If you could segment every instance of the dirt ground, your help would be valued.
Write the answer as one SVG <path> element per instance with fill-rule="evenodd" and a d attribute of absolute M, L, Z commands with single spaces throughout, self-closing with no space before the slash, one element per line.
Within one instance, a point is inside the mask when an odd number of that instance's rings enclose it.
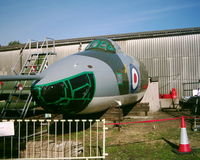
<path fill-rule="evenodd" d="M 151 159 L 200 159 L 200 132 L 194 132 L 191 128 L 191 123 L 193 120 L 186 119 L 186 125 L 190 146 L 194 152 L 187 154 L 181 155 L 174 152 L 179 148 L 180 130 L 180 119 L 173 120 L 159 122 L 143 123 L 139 123 L 125 124 L 121 125 L 120 130 L 112 125 L 108 125 L 108 130 L 106 134 L 107 139 L 106 146 L 106 150 L 108 153 L 108 157 L 105 159 L 114 160 L 118 160 Z M 174 118 L 179 117 L 183 115 L 186 116 L 191 116 L 189 112 L 181 112 L 171 111 L 169 112 L 159 112 L 150 114 L 146 117 L 142 116 L 135 117 L 130 119 L 124 119 L 123 122 L 131 122 L 153 120 L 161 119 Z"/>

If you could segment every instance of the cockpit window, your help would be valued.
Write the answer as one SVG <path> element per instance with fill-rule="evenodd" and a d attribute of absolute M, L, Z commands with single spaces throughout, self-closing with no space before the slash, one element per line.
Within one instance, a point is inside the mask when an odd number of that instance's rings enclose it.
<path fill-rule="evenodd" d="M 63 89 L 64 85 L 64 83 L 62 82 L 59 83 L 47 86 L 44 86 L 42 89 L 41 94 L 45 101 L 49 102 L 50 103 L 54 102 L 60 99 L 60 97 L 64 97 L 65 95 L 65 93 Z"/>
<path fill-rule="evenodd" d="M 64 107 L 66 111 L 68 108 L 71 113 L 70 109 L 74 110 L 72 111 L 78 112 L 84 108 L 92 99 L 94 95 L 95 89 L 95 78 L 93 72 L 85 72 L 78 74 L 71 77 L 50 83 L 41 85 L 34 84 L 31 89 L 32 94 L 33 98 L 37 103 L 38 105 L 45 106 L 70 106 L 72 108 Z M 76 104 L 75 108 L 72 107 L 72 106 Z"/>
<path fill-rule="evenodd" d="M 89 50 L 93 49 L 105 51 L 105 52 L 116 53 L 116 48 L 114 46 L 109 40 L 105 39 L 100 39 L 92 41 L 88 46 L 87 46 L 85 50 Z"/>

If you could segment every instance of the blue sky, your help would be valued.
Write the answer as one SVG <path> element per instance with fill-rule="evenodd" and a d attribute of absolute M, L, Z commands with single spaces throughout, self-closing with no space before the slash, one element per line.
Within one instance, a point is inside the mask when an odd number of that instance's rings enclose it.
<path fill-rule="evenodd" d="M 56 38 L 57 40 L 62 39 L 75 38 L 91 36 L 137 32 L 159 30 L 194 27 L 200 27 L 200 0 L 0 0 L 0 45 L 6 45 L 11 41 L 18 40 L 24 44 L 29 39 L 33 39 L 41 41 L 46 37 Z"/>

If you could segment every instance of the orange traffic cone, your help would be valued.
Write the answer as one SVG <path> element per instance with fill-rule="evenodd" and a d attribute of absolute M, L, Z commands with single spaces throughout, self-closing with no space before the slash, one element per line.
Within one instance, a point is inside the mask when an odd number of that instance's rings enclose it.
<path fill-rule="evenodd" d="M 187 133 L 186 126 L 184 118 L 184 116 L 182 116 L 181 119 L 181 130 L 180 139 L 180 143 L 178 151 L 180 153 L 190 153 L 192 151 L 190 147 L 190 145 L 188 139 Z"/>

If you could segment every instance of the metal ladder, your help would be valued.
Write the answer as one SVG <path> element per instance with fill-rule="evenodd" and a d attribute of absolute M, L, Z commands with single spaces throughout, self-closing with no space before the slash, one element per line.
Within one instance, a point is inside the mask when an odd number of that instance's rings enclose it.
<path fill-rule="evenodd" d="M 20 50 L 20 54 L 19 58 L 16 63 L 12 69 L 13 72 L 17 75 L 35 75 L 42 72 L 43 70 L 47 68 L 48 64 L 48 56 L 51 55 L 56 55 L 55 50 L 55 40 L 50 38 L 46 38 L 42 43 L 43 44 L 39 44 L 38 42 L 34 43 L 30 40 L 31 41 L 27 42 L 24 48 Z M 30 92 L 29 90 L 31 86 L 32 81 L 28 80 L 25 80 L 21 81 L 16 81 L 14 85 L 13 89 L 8 98 L 3 109 L 2 109 L 0 118 L 9 118 L 16 119 L 14 118 L 24 119 L 27 113 L 32 101 L 32 97 Z M 24 52 L 28 47 L 29 53 L 29 55 L 25 61 L 25 62 L 18 74 L 17 72 L 17 67 L 21 62 L 22 57 Z M 35 53 L 31 53 L 32 45 L 36 43 L 36 48 L 37 52 Z M 22 104 L 21 100 L 22 98 L 25 99 L 23 98 L 27 99 Z M 51 40 L 52 44 L 49 43 Z M 22 108 L 18 106 L 23 106 Z"/>

